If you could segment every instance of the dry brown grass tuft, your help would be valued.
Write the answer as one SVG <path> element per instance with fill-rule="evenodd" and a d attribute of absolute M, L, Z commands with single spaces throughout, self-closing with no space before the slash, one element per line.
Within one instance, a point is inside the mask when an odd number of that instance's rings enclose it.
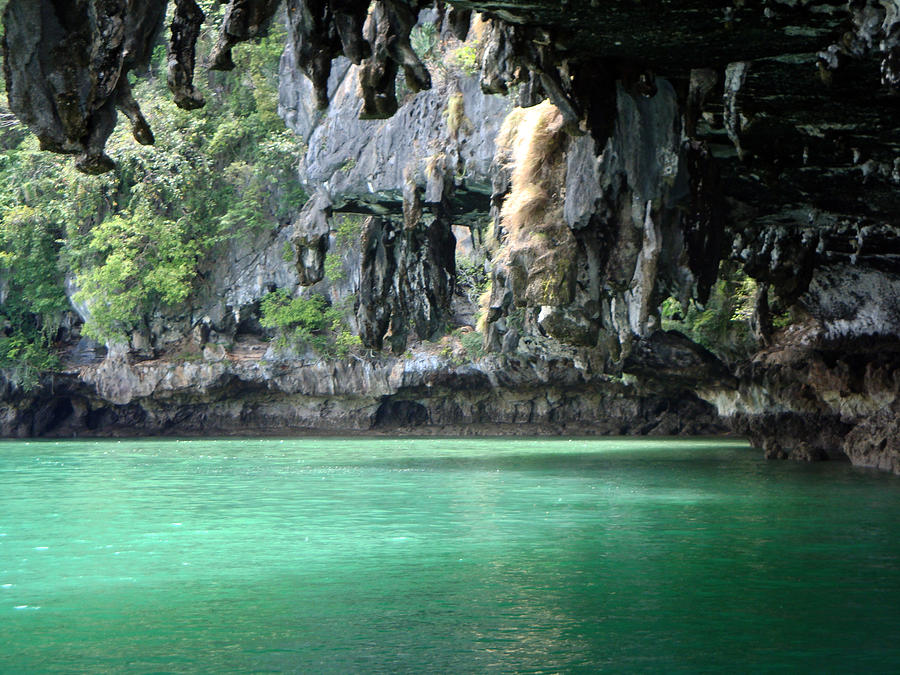
<path fill-rule="evenodd" d="M 448 98 L 447 105 L 444 114 L 450 137 L 457 140 L 460 133 L 467 134 L 471 133 L 473 129 L 471 121 L 466 115 L 464 97 L 461 92 L 456 92 Z"/>
<path fill-rule="evenodd" d="M 478 302 L 479 308 L 476 319 L 476 330 L 482 334 L 486 334 L 488 327 L 489 310 L 492 293 L 492 286 L 489 285 L 487 289 L 480 295 Z"/>
<path fill-rule="evenodd" d="M 544 229 L 548 224 L 547 212 L 553 208 L 551 196 L 564 179 L 562 146 L 564 141 L 563 120 L 560 111 L 547 101 L 531 108 L 514 110 L 505 121 L 498 138 L 498 146 L 503 148 L 506 160 L 512 169 L 511 188 L 501 211 L 501 223 L 513 239 L 518 239 L 522 232 L 526 235 Z"/>
<path fill-rule="evenodd" d="M 470 36 L 473 37 L 477 44 L 484 44 L 486 35 L 490 28 L 488 20 L 484 18 L 481 13 L 475 13 L 470 28 Z"/>
<path fill-rule="evenodd" d="M 497 140 L 498 157 L 511 171 L 510 191 L 501 207 L 501 223 L 507 237 L 497 260 L 510 268 L 509 280 L 514 283 L 517 302 L 530 305 L 560 305 L 571 301 L 574 273 L 575 241 L 563 218 L 563 190 L 566 168 L 563 150 L 566 137 L 562 115 L 556 107 L 546 101 L 531 108 L 514 110 L 505 121 Z"/>

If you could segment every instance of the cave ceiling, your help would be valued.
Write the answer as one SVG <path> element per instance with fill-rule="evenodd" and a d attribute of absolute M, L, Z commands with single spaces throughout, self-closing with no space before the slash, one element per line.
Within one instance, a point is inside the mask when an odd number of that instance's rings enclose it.
<path fill-rule="evenodd" d="M 900 2 L 896 0 L 679 0 L 573 0 L 554 2 L 455 0 L 440 6 L 464 34 L 472 9 L 492 19 L 481 65 L 483 89 L 501 94 L 524 83 L 534 103 L 548 96 L 561 110 L 571 134 L 592 133 L 601 148 L 612 131 L 616 95 L 653 96 L 657 77 L 668 78 L 678 93 L 686 136 L 719 161 L 723 190 L 731 204 L 736 256 L 751 274 L 796 296 L 806 285 L 791 278 L 809 276 L 812 262 L 864 264 L 886 272 L 900 273 L 900 241 L 896 208 L 900 176 Z M 75 154 L 78 168 L 96 174 L 114 167 L 103 149 L 120 110 L 129 117 L 138 143 L 154 140 L 128 85 L 127 72 L 146 62 L 163 27 L 168 2 L 125 0 L 10 0 L 4 15 L 4 66 L 11 110 L 37 134 L 46 150 Z M 395 75 L 403 71 L 413 90 L 429 89 L 432 79 L 409 45 L 409 35 L 420 10 L 433 4 L 408 0 L 324 0 L 230 0 L 211 67 L 231 69 L 230 47 L 263 33 L 279 7 L 286 7 L 301 67 L 316 86 L 319 107 L 327 106 L 326 84 L 333 59 L 343 54 L 361 65 L 362 117 L 385 118 L 396 112 Z M 168 81 L 177 105 L 190 109 L 204 104 L 194 85 L 194 45 L 204 16 L 193 0 L 176 0 L 168 31 Z"/>

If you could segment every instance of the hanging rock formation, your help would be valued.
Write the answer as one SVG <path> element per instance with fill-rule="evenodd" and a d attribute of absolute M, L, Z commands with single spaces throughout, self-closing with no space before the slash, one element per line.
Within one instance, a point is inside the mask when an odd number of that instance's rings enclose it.
<path fill-rule="evenodd" d="M 308 146 L 299 177 L 314 197 L 284 235 L 296 248 L 296 269 L 278 271 L 279 281 L 355 297 L 353 325 L 369 347 L 401 351 L 459 317 L 459 243 L 471 236 L 474 259 L 490 266 L 491 290 L 485 299 L 484 346 L 504 371 L 543 372 L 533 384 L 566 398 L 556 376 L 583 392 L 607 377 L 637 376 L 641 396 L 701 395 L 773 457 L 840 458 L 896 471 L 900 462 L 894 437 L 900 362 L 900 230 L 896 208 L 900 191 L 900 3 L 894 0 L 740 2 L 577 0 L 561 3 L 479 0 L 453 0 L 437 7 L 414 0 L 344 0 L 288 0 L 289 41 L 282 71 L 281 113 Z M 10 1 L 4 17 L 7 84 L 13 111 L 38 134 L 47 149 L 78 154 L 79 168 L 96 173 L 112 166 L 102 149 L 118 107 L 128 115 L 140 143 L 153 140 L 127 85 L 126 72 L 144 61 L 163 20 L 166 3 Z M 660 305 L 670 297 L 682 303 L 706 303 L 723 261 L 753 277 L 758 289 L 753 320 L 759 342 L 757 354 L 727 364 L 661 328 Z M 474 11 L 480 12 L 479 78 L 444 79 L 429 71 L 409 45 L 421 9 L 443 26 L 443 35 L 466 36 Z M 193 43 L 201 16 L 192 0 L 178 1 L 171 31 L 169 81 L 179 106 L 201 104 L 192 87 Z M 230 68 L 229 48 L 264 31 L 280 4 L 271 0 L 231 0 L 213 66 Z M 328 285 L 325 257 L 336 255 L 335 220 L 344 214 L 368 217 L 355 248 L 340 251 L 347 279 Z M 434 422 L 439 399 L 406 391 L 371 419 L 419 419 L 418 404 Z M 497 373 L 465 379 L 469 388 L 501 386 Z M 792 308 L 793 324 L 781 330 L 772 319 L 776 309 Z M 225 312 L 209 308 L 210 325 L 227 333 Z M 254 294 L 250 292 L 243 308 L 231 306 L 238 325 Z M 400 69 L 409 91 L 397 93 Z"/>

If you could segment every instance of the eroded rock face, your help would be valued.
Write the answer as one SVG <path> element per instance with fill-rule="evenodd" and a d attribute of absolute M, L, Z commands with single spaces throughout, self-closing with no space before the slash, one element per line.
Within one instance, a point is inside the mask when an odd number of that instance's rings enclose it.
<path fill-rule="evenodd" d="M 715 404 L 736 430 L 747 435 L 772 458 L 788 458 L 812 461 L 827 459 L 849 459 L 857 465 L 896 471 L 895 448 L 891 441 L 900 386 L 900 353 L 895 338 L 874 336 L 830 340 L 814 318 L 787 330 L 776 344 L 757 355 L 755 359 L 737 369 L 738 386 L 726 389 L 715 386 L 700 387 L 702 397 Z"/>
<path fill-rule="evenodd" d="M 405 350 L 411 328 L 423 340 L 443 334 L 455 280 L 455 242 L 449 224 L 436 218 L 430 224 L 416 223 L 411 229 L 389 219 L 369 217 L 363 231 L 357 317 L 360 338 L 365 346 L 381 350 L 387 338 L 391 350 L 400 354 Z"/>
<path fill-rule="evenodd" d="M 900 476 L 900 411 L 896 405 L 884 409 L 863 420 L 844 438 L 842 449 L 855 465 L 890 471 Z"/>
<path fill-rule="evenodd" d="M 505 205 L 495 215 L 494 231 L 502 251 L 494 271 L 489 322 L 502 335 L 506 329 L 498 323 L 514 311 L 524 311 L 526 326 L 562 340 L 606 349 L 617 363 L 629 355 L 633 341 L 651 335 L 659 326 L 658 304 L 669 295 L 704 300 L 719 263 L 724 224 L 715 199 L 707 200 L 711 161 L 697 144 L 683 141 L 677 99 L 673 87 L 664 80 L 655 80 L 655 95 L 632 94 L 619 86 L 612 134 L 601 149 L 592 135 L 572 138 L 565 134 L 561 111 L 555 137 L 533 129 L 553 130 L 553 118 L 540 119 L 540 107 L 525 110 L 508 119 L 510 134 L 501 144 L 494 166 L 494 201 Z M 694 180 L 689 173 L 692 168 L 701 177 Z"/>
<path fill-rule="evenodd" d="M 123 110 L 131 120 L 136 141 L 152 144 L 152 135 L 132 96 L 127 77 L 129 71 L 146 63 L 165 16 L 166 0 L 143 2 L 124 0 L 98 1 L 80 0 L 69 3 L 57 3 L 50 0 L 11 0 L 4 13 L 4 70 L 11 110 L 39 137 L 42 149 L 79 155 L 76 165 L 86 173 L 98 173 L 112 169 L 112 161 L 104 152 L 105 142 L 115 126 L 117 107 Z"/>
<path fill-rule="evenodd" d="M 900 237 L 896 209 L 900 178 L 900 131 L 896 125 L 900 26 L 897 0 L 736 3 L 722 1 L 533 3 L 522 0 L 454 0 L 430 18 L 444 21 L 445 34 L 465 35 L 471 10 L 482 11 L 480 77 L 443 81 L 427 71 L 409 46 L 409 34 L 426 4 L 409 0 L 348 0 L 290 0 L 289 43 L 282 65 L 281 112 L 309 147 L 299 176 L 315 197 L 290 229 L 267 243 L 230 307 L 234 325 L 251 320 L 249 307 L 272 286 L 325 291 L 334 299 L 356 295 L 353 324 L 369 345 L 400 349 L 454 315 L 453 225 L 470 227 L 479 259 L 493 262 L 484 347 L 542 374 L 535 385 L 568 396 L 552 376 L 572 374 L 549 366 L 565 357 L 614 376 L 625 370 L 699 392 L 770 454 L 807 460 L 844 455 L 861 464 L 896 469 L 891 410 L 896 410 L 896 355 L 900 332 Z M 99 172 L 110 165 L 102 150 L 118 106 L 130 116 L 138 141 L 152 141 L 123 75 L 146 56 L 167 3 L 10 1 L 5 18 L 10 105 L 51 150 L 79 153 L 82 169 Z M 689 345 L 659 331 L 659 303 L 666 297 L 705 302 L 723 255 L 760 283 L 755 320 L 763 351 L 730 373 Z M 170 85 L 185 108 L 200 104 L 191 87 L 192 43 L 200 20 L 193 0 L 179 1 L 170 41 Z M 216 62 L 228 68 L 230 45 L 261 33 L 279 3 L 273 0 L 231 0 Z M 337 251 L 333 217 L 342 213 L 371 216 L 358 243 Z M 374 417 L 415 422 L 436 408 L 402 394 Z M 184 316 L 185 330 L 231 331 L 226 312 L 201 302 L 203 312 Z M 773 327 L 767 290 L 809 319 L 780 334 Z M 43 401 L 36 431 L 81 406 Z M 516 104 L 524 107 L 505 142 L 497 142 L 501 122 Z M 325 258 L 339 254 L 344 280 L 327 280 Z M 271 251 L 290 239 L 296 258 L 282 266 Z M 539 167 L 516 149 L 540 141 Z M 402 68 L 410 94 L 398 94 L 396 73 Z"/>
<path fill-rule="evenodd" d="M 447 357 L 393 358 L 310 364 L 288 363 L 242 358 L 233 352 L 216 362 L 147 362 L 132 364 L 116 358 L 61 377 L 27 395 L 0 378 L 0 388 L 7 403 L 0 412 L 0 432 L 4 437 L 95 435 L 130 435 L 172 433 L 291 433 L 318 430 L 472 434 L 497 433 L 659 434 L 702 433 L 717 430 L 713 408 L 693 398 L 675 402 L 663 396 L 652 397 L 600 375 L 593 375 L 571 361 L 559 360 L 538 365 L 517 357 L 499 357 L 474 366 L 454 366 Z"/>

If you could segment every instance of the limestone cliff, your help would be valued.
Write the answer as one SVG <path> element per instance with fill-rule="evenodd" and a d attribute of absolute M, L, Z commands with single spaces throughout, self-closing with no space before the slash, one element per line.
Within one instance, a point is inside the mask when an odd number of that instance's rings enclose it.
<path fill-rule="evenodd" d="M 42 433 L 42 418 L 59 430 L 134 424 L 145 430 L 201 428 L 205 409 L 210 427 L 234 428 L 266 418 L 291 426 L 365 427 L 385 423 L 578 423 L 604 430 L 647 429 L 656 410 L 702 411 L 698 395 L 774 457 L 847 457 L 855 463 L 899 471 L 895 436 L 900 356 L 900 238 L 895 207 L 900 177 L 896 120 L 900 74 L 900 5 L 895 0 L 731 2 L 529 2 L 377 0 L 291 0 L 287 5 L 289 42 L 282 63 L 281 114 L 307 148 L 298 177 L 314 196 L 288 229 L 229 254 L 175 332 L 193 336 L 204 363 L 144 362 L 119 352 L 64 377 L 72 397 L 8 393 L 5 433 Z M 160 8 L 139 12 L 128 3 L 77 3 L 63 16 L 49 3 L 11 1 L 6 16 L 7 79 L 12 107 L 54 150 L 79 152 L 85 171 L 108 167 L 102 148 L 115 104 L 131 115 L 138 139 L 148 140 L 121 76 L 146 53 L 125 43 L 147 44 L 161 20 Z M 258 302 L 273 287 L 329 297 L 370 351 L 345 364 L 310 364 L 310 356 L 268 353 L 258 363 L 245 357 L 259 335 Z M 739 269 L 753 280 L 754 350 L 716 356 L 681 334 L 663 330 L 665 301 L 702 308 L 723 271 Z M 409 42 L 417 25 L 435 24 L 441 41 L 476 38 L 477 75 L 449 71 L 422 60 Z M 192 27 L 202 21 L 190 0 L 177 4 L 170 40 L 170 81 L 177 101 L 199 105 L 190 88 Z M 230 47 L 263 31 L 279 2 L 231 0 L 214 67 L 230 67 Z M 62 44 L 83 55 L 57 73 L 48 56 Z M 490 278 L 489 291 L 479 300 L 472 291 L 471 269 Z M 478 357 L 470 337 L 477 314 L 486 357 Z M 609 410 L 629 403 L 636 422 L 608 423 L 628 417 Z M 177 325 L 164 316 L 150 342 L 163 347 L 162 327 Z M 340 227 L 345 218 L 360 219 L 349 242 Z M 293 260 L 277 255 L 286 240 L 293 245 Z M 29 38 L 35 25 L 47 26 L 42 38 Z M 684 421 L 665 430 L 697 430 Z"/>

